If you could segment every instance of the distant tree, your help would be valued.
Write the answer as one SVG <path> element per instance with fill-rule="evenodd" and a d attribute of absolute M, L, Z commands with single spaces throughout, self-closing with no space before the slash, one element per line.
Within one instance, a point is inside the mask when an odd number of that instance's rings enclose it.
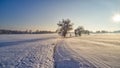
<path fill-rule="evenodd" d="M 26 35 L 28 32 L 28 30 L 26 30 L 25 33 Z"/>
<path fill-rule="evenodd" d="M 84 34 L 88 34 L 89 36 L 90 32 L 89 30 L 88 30 L 84 30 Z"/>
<path fill-rule="evenodd" d="M 77 36 L 78 32 L 77 33 L 77 29 L 74 30 L 75 36 Z"/>
<path fill-rule="evenodd" d="M 64 18 L 61 22 L 60 20 L 58 24 L 57 22 L 58 27 L 57 31 L 59 32 L 57 33 L 64 37 L 66 37 L 66 35 L 68 32 L 69 31 L 73 29 L 73 27 L 72 29 L 73 23 L 70 23 L 72 22 L 68 19 L 64 20 Z"/>
<path fill-rule="evenodd" d="M 79 35 L 80 37 L 83 31 L 84 31 L 84 27 L 83 26 L 79 26 L 76 30 L 75 28 L 75 36 Z"/>
<path fill-rule="evenodd" d="M 2 34 L 2 31 L 0 31 L 0 34 Z"/>
<path fill-rule="evenodd" d="M 35 34 L 39 34 L 40 32 L 41 31 L 37 30 L 36 29 Z"/>
<path fill-rule="evenodd" d="M 108 31 L 102 30 L 101 33 L 108 33 Z"/>
<path fill-rule="evenodd" d="M 101 33 L 101 31 L 96 31 L 96 33 Z"/>
<path fill-rule="evenodd" d="M 29 30 L 29 34 L 32 34 L 32 30 Z"/>

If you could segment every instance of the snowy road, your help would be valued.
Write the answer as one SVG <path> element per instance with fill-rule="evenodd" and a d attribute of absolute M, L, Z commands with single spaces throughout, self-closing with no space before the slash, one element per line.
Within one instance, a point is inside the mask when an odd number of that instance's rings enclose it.
<path fill-rule="evenodd" d="M 55 34 L 48 34 L 42 35 L 44 34 L 39 35 L 33 34 L 34 35 L 29 35 L 25 34 L 27 35 L 0 35 L 0 68 L 120 68 L 120 34 L 118 35 L 89 35 L 85 35 L 81 37 L 77 37 L 67 38 L 64 39 L 59 37 Z"/>
<path fill-rule="evenodd" d="M 90 63 L 86 60 L 80 56 L 79 56 L 70 48 L 69 47 L 69 46 L 66 42 L 66 41 L 62 39 L 61 41 L 60 39 L 55 48 L 55 52 L 54 56 L 55 64 L 54 63 L 55 67 L 56 68 L 95 68 L 95 66 L 94 65 Z"/>

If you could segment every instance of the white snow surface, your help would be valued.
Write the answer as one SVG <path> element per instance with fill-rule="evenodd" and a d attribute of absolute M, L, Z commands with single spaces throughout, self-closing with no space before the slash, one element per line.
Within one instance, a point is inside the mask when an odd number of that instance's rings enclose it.
<path fill-rule="evenodd" d="M 53 62 L 53 55 L 54 51 L 53 50 L 56 39 L 55 39 L 54 35 L 48 34 L 42 35 L 44 34 L 38 35 L 40 34 L 35 34 L 31 35 L 27 34 L 26 35 L 22 34 L 24 35 L 0 35 L 0 68 L 51 68 L 55 67 L 53 65 L 54 60 Z"/>
<path fill-rule="evenodd" d="M 72 37 L 62 38 L 60 37 L 56 34 L 19 34 L 15 35 L 0 35 L 0 68 L 120 68 L 120 34 L 100 34 L 84 35 L 81 37 Z"/>

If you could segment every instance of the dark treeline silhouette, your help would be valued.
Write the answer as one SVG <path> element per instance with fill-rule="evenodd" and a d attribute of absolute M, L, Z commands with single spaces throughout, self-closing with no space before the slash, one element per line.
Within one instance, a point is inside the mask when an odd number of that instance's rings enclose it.
<path fill-rule="evenodd" d="M 114 33 L 120 33 L 120 30 L 116 30 L 118 31 L 114 31 Z"/>
<path fill-rule="evenodd" d="M 42 31 L 37 30 L 32 32 L 32 30 L 21 31 L 15 30 L 10 30 L 0 29 L 0 34 L 41 34 L 52 33 L 56 33 L 52 31 L 44 31 L 46 30 Z"/>
<path fill-rule="evenodd" d="M 109 33 L 109 31 L 103 30 L 99 31 L 101 30 L 95 32 L 98 33 Z"/>
<path fill-rule="evenodd" d="M 120 33 L 120 30 L 112 31 L 103 30 L 99 30 L 95 32 L 90 32 L 93 33 Z"/>

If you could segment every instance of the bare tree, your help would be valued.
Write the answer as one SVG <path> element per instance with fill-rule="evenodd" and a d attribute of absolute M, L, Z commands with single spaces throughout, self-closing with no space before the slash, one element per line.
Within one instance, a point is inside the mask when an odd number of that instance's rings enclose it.
<path fill-rule="evenodd" d="M 81 34 L 84 30 L 83 26 L 79 26 L 76 30 L 75 28 L 75 36 L 79 35 L 80 37 L 81 35 Z"/>
<path fill-rule="evenodd" d="M 90 33 L 90 31 L 88 30 L 84 30 L 83 33 L 89 35 Z"/>
<path fill-rule="evenodd" d="M 58 28 L 58 30 L 57 30 L 60 35 L 64 37 L 66 37 L 66 35 L 68 32 L 69 31 L 73 29 L 73 27 L 72 29 L 73 23 L 70 23 L 72 22 L 68 19 L 64 20 L 64 18 L 61 22 L 60 20 L 58 24 L 57 22 Z"/>

